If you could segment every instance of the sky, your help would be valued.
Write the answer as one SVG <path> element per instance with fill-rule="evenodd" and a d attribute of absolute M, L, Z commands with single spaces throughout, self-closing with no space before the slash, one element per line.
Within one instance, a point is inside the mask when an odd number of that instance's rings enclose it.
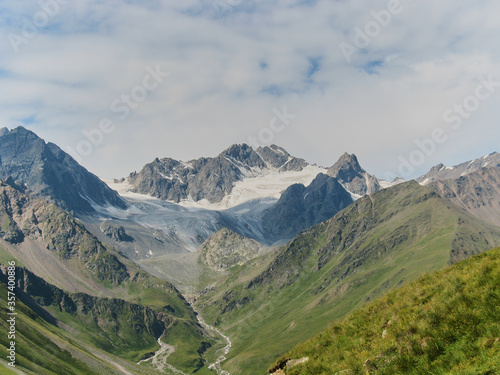
<path fill-rule="evenodd" d="M 499 150 L 500 66 L 500 2 L 493 0 L 372 0 L 368 1 L 316 0 L 105 0 L 51 0 L 33 1 L 1 0 L 0 11 L 0 127 L 12 128 L 22 125 L 64 149 L 89 170 L 102 177 L 122 178 L 159 156 L 185 160 L 216 155 L 234 143 L 249 143 L 254 146 L 280 145 L 296 156 L 325 167 L 331 166 L 344 152 L 355 153 L 366 171 L 388 180 L 398 175 L 408 179 L 419 176 L 438 163 L 453 165 Z"/>

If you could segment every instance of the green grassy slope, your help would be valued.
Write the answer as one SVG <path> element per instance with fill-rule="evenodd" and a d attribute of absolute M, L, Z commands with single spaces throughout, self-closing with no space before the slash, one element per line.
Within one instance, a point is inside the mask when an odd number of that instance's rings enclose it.
<path fill-rule="evenodd" d="M 340 372 L 354 374 L 496 374 L 500 369 L 500 249 L 495 249 L 459 263 L 442 271 L 424 276 L 417 281 L 389 294 L 373 303 L 358 310 L 344 319 L 334 324 L 325 331 L 287 353 L 285 358 L 309 358 L 309 362 L 284 371 L 290 375 L 330 375 Z"/>
<path fill-rule="evenodd" d="M 500 245 L 500 228 L 490 226 L 441 198 L 428 189 L 414 182 L 410 182 L 364 197 L 329 220 L 303 232 L 274 255 L 254 260 L 244 266 L 234 267 L 229 274 L 213 288 L 204 291 L 197 304 L 207 321 L 219 326 L 233 341 L 233 347 L 224 366 L 230 372 L 255 375 L 266 371 L 265 363 L 269 363 L 294 346 L 324 329 L 331 320 L 340 318 L 400 285 L 414 280 L 426 272 L 437 270 L 461 259 Z"/>

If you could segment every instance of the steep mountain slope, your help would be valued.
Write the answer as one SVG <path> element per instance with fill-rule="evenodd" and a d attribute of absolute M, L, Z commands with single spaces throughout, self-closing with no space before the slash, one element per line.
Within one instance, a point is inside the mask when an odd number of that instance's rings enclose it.
<path fill-rule="evenodd" d="M 479 217 L 484 219 L 493 224 L 500 226 L 500 168 L 482 168 L 465 176 L 460 178 L 433 182 L 428 186 L 442 196 Z"/>
<path fill-rule="evenodd" d="M 44 319 L 57 325 L 57 320 L 69 325 L 77 332 L 76 337 L 88 338 L 88 342 L 105 351 L 136 362 L 146 354 L 157 349 L 156 341 L 173 321 L 172 317 L 166 314 L 170 312 L 167 308 L 163 312 L 117 299 L 100 298 L 81 293 L 70 294 L 47 283 L 42 279 L 22 268 L 16 268 L 16 294 L 23 303 L 35 310 L 47 309 L 50 315 Z M 6 270 L 0 276 L 3 283 L 7 285 Z"/>
<path fill-rule="evenodd" d="M 449 264 L 494 247 L 500 245 L 500 229 L 489 225 L 415 182 L 408 182 L 386 189 L 360 199 L 330 219 L 303 232 L 279 251 L 251 261 L 218 284 L 202 292 L 198 304 L 207 320 L 221 327 L 233 340 L 233 348 L 224 367 L 238 374 L 253 374 L 265 371 L 261 363 L 269 359 L 271 363 L 279 354 L 325 328 L 329 321 L 339 318 L 399 285 L 414 280 L 425 272 L 437 270 Z"/>
<path fill-rule="evenodd" d="M 0 183 L 0 234 L 3 238 L 0 242 L 0 260 L 16 260 L 17 264 L 25 267 L 36 275 L 66 292 L 86 293 L 92 296 L 119 299 L 161 311 L 169 317 L 171 330 L 166 326 L 164 340 L 177 349 L 168 360 L 186 371 L 193 371 L 203 366 L 204 341 L 211 342 L 211 338 L 203 339 L 206 333 L 198 324 L 195 313 L 186 301 L 172 285 L 148 274 L 137 267 L 134 263 L 120 255 L 117 251 L 107 248 L 70 215 L 55 205 L 30 196 L 8 185 Z M 91 306 L 96 301 L 89 297 L 82 304 Z M 127 335 L 126 331 L 117 327 L 117 334 Z M 121 310 L 113 313 L 118 316 L 126 310 Z M 121 357 L 127 353 L 120 352 Z M 42 283 L 40 278 L 36 284 Z"/>
<path fill-rule="evenodd" d="M 272 171 L 280 172 L 301 171 L 308 165 L 304 160 L 295 158 L 290 155 L 283 149 L 276 146 L 261 148 L 254 150 L 246 144 L 232 146 L 214 158 L 202 158 L 187 162 L 183 162 L 168 158 L 162 159 L 155 159 L 152 163 L 148 164 L 139 172 L 134 172 L 128 177 L 128 181 L 133 187 L 134 192 L 150 195 L 159 198 L 176 202 L 184 200 L 191 200 L 197 202 L 205 199 L 211 203 L 221 202 L 224 197 L 230 194 L 236 182 L 241 181 L 246 178 L 259 176 Z"/>
<path fill-rule="evenodd" d="M 382 188 L 377 178 L 367 173 L 360 165 L 356 156 L 353 154 L 344 153 L 338 161 L 333 166 L 328 169 L 327 174 L 332 177 L 336 178 L 347 190 L 359 198 L 361 196 L 374 193 Z"/>
<path fill-rule="evenodd" d="M 41 307 L 28 296 L 21 292 L 17 292 L 16 313 L 16 372 L 2 360 L 0 364 L 0 373 L 8 375 L 13 374 L 44 375 L 62 374 L 73 375 L 99 375 L 103 374 L 118 375 L 128 374 L 147 375 L 159 374 L 157 372 L 105 352 L 88 343 L 76 337 L 74 329 L 70 331 L 63 324 Z M 7 333 L 9 329 L 6 312 L 8 311 L 7 296 L 8 291 L 2 277 L 0 284 L 0 330 Z M 0 336 L 0 350 L 6 354 L 11 342 L 6 334 Z"/>
<path fill-rule="evenodd" d="M 426 185 L 436 181 L 452 179 L 456 179 L 474 172 L 482 168 L 489 167 L 500 167 L 500 153 L 494 152 L 483 157 L 451 167 L 440 164 L 432 168 L 427 174 L 417 179 L 419 183 Z"/>
<path fill-rule="evenodd" d="M 330 218 L 343 209 L 350 205 L 353 201 L 350 195 L 335 178 L 320 173 L 307 188 L 301 184 L 296 184 L 291 186 L 284 191 L 277 203 L 272 206 L 264 212 L 262 219 L 265 232 L 265 237 L 271 239 L 275 242 L 279 240 L 289 240 L 303 230 Z"/>
<path fill-rule="evenodd" d="M 117 193 L 111 189 L 97 177 L 89 172 L 53 143 L 46 143 L 34 133 L 22 127 L 19 127 L 10 131 L 4 128 L 0 135 L 0 179 L 6 180 L 10 177 L 15 181 L 19 181 L 20 186 L 25 186 L 37 196 L 49 198 L 61 207 L 80 213 L 89 213 L 94 212 L 93 205 L 112 206 L 125 209 L 126 205 Z"/>
<path fill-rule="evenodd" d="M 12 250 L 12 254 L 36 272 L 40 272 L 46 279 L 58 279 L 59 285 L 63 286 L 67 278 L 62 273 L 63 269 L 73 268 L 74 273 L 88 277 L 96 283 L 104 282 L 117 286 L 130 278 L 127 268 L 117 257 L 110 252 L 98 241 L 86 231 L 85 227 L 64 211 L 53 204 L 32 197 L 0 181 L 0 237 L 5 241 L 4 246 Z M 60 264 L 66 264 L 59 274 L 52 263 L 54 259 L 58 259 Z M 50 267 L 44 275 L 44 267 Z M 74 267 L 76 261 L 80 267 Z"/>
<path fill-rule="evenodd" d="M 495 249 L 467 260 L 439 272 L 422 277 L 417 281 L 398 290 L 355 312 L 343 320 L 336 322 L 325 331 L 287 353 L 276 367 L 283 367 L 286 371 L 277 373 L 290 375 L 352 373 L 389 374 L 424 374 L 438 373 L 461 374 L 495 374 L 500 368 L 500 331 L 498 323 L 500 319 L 500 288 L 500 249 Z M 309 357 L 303 364 L 287 367 L 287 358 L 302 358 Z"/>

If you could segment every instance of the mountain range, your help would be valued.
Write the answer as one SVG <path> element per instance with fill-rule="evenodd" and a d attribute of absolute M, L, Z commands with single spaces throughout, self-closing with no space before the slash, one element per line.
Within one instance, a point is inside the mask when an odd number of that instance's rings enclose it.
<path fill-rule="evenodd" d="M 326 329 L 329 324 L 429 272 L 434 272 L 500 245 L 500 160 L 497 152 L 450 168 L 440 164 L 415 181 L 381 181 L 362 168 L 356 155 L 345 153 L 330 167 L 320 167 L 293 156 L 276 144 L 255 149 L 245 144 L 231 146 L 217 156 L 184 162 L 160 157 L 123 179 L 103 182 L 55 145 L 42 140 L 34 133 L 22 127 L 0 132 L 0 304 L 7 306 L 6 264 L 15 259 L 18 268 L 16 283 L 19 311 L 19 365 L 27 374 L 77 374 L 118 373 L 141 374 L 179 373 L 263 374 L 269 366 L 289 374 L 318 366 L 310 351 L 292 348 Z M 310 362 L 300 362 L 293 371 L 279 366 L 310 355 Z M 318 357 L 331 355 L 328 344 L 324 352 L 318 352 Z M 370 364 L 380 367 L 378 360 L 370 357 Z M 1 337 L 0 347 L 7 348 L 7 340 Z M 49 337 L 44 346 L 42 336 Z"/>
<path fill-rule="evenodd" d="M 186 162 L 179 161 L 168 158 L 160 159 L 156 158 L 153 162 L 148 164 L 139 172 L 130 173 L 128 181 L 133 187 L 132 191 L 137 193 L 148 194 L 158 198 L 172 201 L 178 203 L 182 200 L 191 200 L 195 202 L 206 200 L 210 203 L 219 203 L 233 191 L 235 183 L 251 177 L 257 177 L 272 172 L 299 172 L 304 170 L 308 165 L 304 160 L 293 157 L 282 148 L 274 145 L 267 147 L 260 147 L 256 150 L 245 144 L 232 146 L 214 158 L 203 158 Z"/>

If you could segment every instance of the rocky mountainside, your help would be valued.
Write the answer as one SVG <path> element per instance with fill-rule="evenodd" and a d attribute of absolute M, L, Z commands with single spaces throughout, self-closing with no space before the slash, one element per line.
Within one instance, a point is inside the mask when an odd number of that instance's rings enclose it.
<path fill-rule="evenodd" d="M 219 282 L 215 288 L 203 291 L 198 303 L 206 319 L 225 330 L 235 340 L 224 367 L 229 371 L 244 375 L 264 372 L 263 358 L 270 363 L 281 353 L 302 341 L 300 337 L 311 336 L 326 328 L 329 322 L 346 314 L 400 285 L 416 279 L 421 275 L 500 245 L 500 229 L 486 223 L 446 200 L 430 189 L 415 182 L 409 182 L 385 189 L 360 199 L 328 220 L 304 231 L 277 252 L 253 260 L 232 275 Z"/>
<path fill-rule="evenodd" d="M 442 163 L 435 166 L 426 174 L 417 179 L 418 182 L 424 185 L 437 181 L 460 178 L 476 171 L 482 168 L 489 167 L 500 167 L 500 153 L 495 152 L 478 159 L 462 163 L 456 166 L 451 167 L 443 165 Z"/>
<path fill-rule="evenodd" d="M 427 185 L 432 189 L 445 198 L 479 217 L 496 225 L 500 226 L 500 168 L 496 167 L 485 167 L 477 170 L 471 173 L 457 179 L 451 179 L 433 182 Z"/>
<path fill-rule="evenodd" d="M 235 183 L 249 177 L 256 177 L 272 171 L 279 172 L 300 171 L 308 165 L 304 160 L 293 157 L 283 149 L 274 145 L 253 150 L 250 146 L 244 144 L 232 146 L 214 158 L 202 158 L 187 162 L 183 162 L 168 158 L 162 159 L 155 159 L 152 163 L 148 164 L 139 172 L 134 172 L 128 177 L 128 181 L 133 187 L 134 192 L 146 194 L 162 199 L 177 202 L 184 200 L 192 200 L 196 202 L 205 199 L 211 203 L 220 202 L 227 195 L 231 193 Z"/>
<path fill-rule="evenodd" d="M 356 156 L 353 154 L 344 153 L 338 161 L 333 166 L 328 169 L 327 174 L 332 177 L 336 178 L 347 190 L 359 198 L 367 194 L 373 194 L 382 188 L 377 178 L 367 173 L 360 165 Z"/>
<path fill-rule="evenodd" d="M 289 375 L 357 373 L 392 374 L 438 374 L 496 374 L 500 366 L 500 348 L 498 334 L 498 323 L 500 316 L 497 308 L 500 297 L 500 249 L 495 249 L 433 274 L 422 277 L 417 281 L 382 298 L 350 315 L 345 319 L 335 322 L 328 329 L 281 357 L 269 372 L 276 375 L 285 373 Z M 308 358 L 300 363 L 289 358 Z"/>
<path fill-rule="evenodd" d="M 78 164 L 74 159 L 54 144 L 45 142 L 34 133 L 22 127 L 8 131 L 5 127 L 0 133 L 0 179 L 6 180 L 11 177 L 18 185 L 25 187 L 37 196 L 49 198 L 61 207 L 80 213 L 91 213 L 95 211 L 93 205 L 104 206 L 112 206 L 124 209 L 126 205 L 122 198 L 97 177 Z"/>
<path fill-rule="evenodd" d="M 203 264 L 216 271 L 222 271 L 237 265 L 242 265 L 262 254 L 266 248 L 256 241 L 242 236 L 226 228 L 222 228 L 200 246 L 199 251 L 201 256 L 200 260 Z"/>
<path fill-rule="evenodd" d="M 264 212 L 263 217 L 263 225 L 267 238 L 271 238 L 275 241 L 282 240 L 289 240 L 303 230 L 330 218 L 343 209 L 350 205 L 353 201 L 351 196 L 338 181 L 336 178 L 330 177 L 324 174 L 319 174 L 310 185 L 306 186 L 299 184 L 292 185 L 284 191 L 277 203 Z"/>
<path fill-rule="evenodd" d="M 0 238 L 13 245 L 21 246 L 36 242 L 61 261 L 77 260 L 96 282 L 107 282 L 113 285 L 119 285 L 131 276 L 127 273 L 127 267 L 105 248 L 100 242 L 87 232 L 84 226 L 67 213 L 53 204 L 32 197 L 0 181 Z M 42 268 L 33 263 L 33 269 Z M 46 275 L 50 277 L 55 275 Z"/>

